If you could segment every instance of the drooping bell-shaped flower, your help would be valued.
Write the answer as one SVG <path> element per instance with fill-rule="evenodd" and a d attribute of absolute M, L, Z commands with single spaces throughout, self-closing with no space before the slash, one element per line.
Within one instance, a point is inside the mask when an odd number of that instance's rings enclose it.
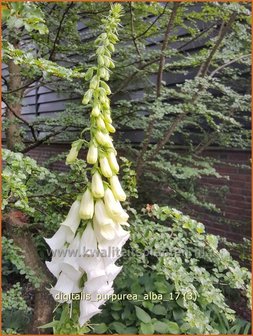
<path fill-rule="evenodd" d="M 95 204 L 95 218 L 98 224 L 102 226 L 111 225 L 113 225 L 114 224 L 112 218 L 110 218 L 107 212 L 103 201 L 101 200 L 97 200 Z"/>
<path fill-rule="evenodd" d="M 49 291 L 57 302 L 70 302 L 70 299 L 66 297 L 67 298 L 63 298 L 63 295 L 69 295 L 73 293 L 78 293 L 82 290 L 79 286 L 80 279 L 77 280 L 79 281 L 75 281 L 68 276 L 68 275 L 63 272 L 59 275 L 59 277 L 55 286 L 50 289 Z"/>
<path fill-rule="evenodd" d="M 80 223 L 80 219 L 79 214 L 80 203 L 79 201 L 75 201 L 72 205 L 66 218 L 58 230 L 53 236 L 52 238 L 45 238 L 46 243 L 50 246 L 51 250 L 55 251 L 62 248 L 66 242 L 69 243 L 72 241 L 75 235 L 77 229 Z"/>
<path fill-rule="evenodd" d="M 116 199 L 120 201 L 125 201 L 126 199 L 126 195 L 122 188 L 118 178 L 116 175 L 113 175 L 110 179 L 110 183 L 112 191 Z"/>
<path fill-rule="evenodd" d="M 80 206 L 79 214 L 80 218 L 84 220 L 92 218 L 94 213 L 94 200 L 92 194 L 88 188 L 83 195 L 82 198 Z"/>

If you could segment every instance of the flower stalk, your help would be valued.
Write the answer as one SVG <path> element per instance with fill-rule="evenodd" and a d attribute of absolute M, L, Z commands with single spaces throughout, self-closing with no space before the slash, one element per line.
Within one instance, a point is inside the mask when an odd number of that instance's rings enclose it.
<path fill-rule="evenodd" d="M 114 44 L 118 41 L 117 32 L 122 8 L 120 4 L 115 4 L 111 8 L 108 18 L 102 20 L 104 32 L 98 36 L 95 42 L 96 48 L 97 65 L 87 71 L 85 79 L 89 81 L 89 88 L 84 95 L 82 102 L 85 105 L 89 104 L 90 110 L 90 141 L 86 159 L 88 164 L 92 165 L 91 172 L 91 182 L 82 195 L 74 202 L 66 219 L 52 238 L 45 240 L 53 251 L 60 249 L 64 251 L 73 250 L 80 252 L 71 256 L 63 253 L 60 257 L 54 256 L 51 262 L 47 262 L 48 269 L 57 277 L 57 283 L 50 291 L 56 301 L 71 303 L 71 298 L 56 299 L 56 294 L 68 295 L 81 292 L 91 295 L 92 300 L 80 300 L 80 309 L 79 324 L 81 328 L 91 317 L 101 312 L 101 306 L 107 300 L 100 296 L 113 294 L 113 281 L 122 268 L 115 265 L 116 260 L 120 257 L 120 254 L 115 257 L 107 253 L 99 253 L 104 249 L 109 251 L 113 248 L 121 249 L 130 235 L 120 225 L 127 225 L 128 215 L 119 202 L 126 200 L 126 195 L 118 179 L 119 167 L 116 157 L 117 153 L 113 145 L 113 140 L 110 134 L 115 132 L 111 116 L 109 95 L 112 94 L 107 82 L 110 76 L 110 70 L 115 67 L 111 54 L 115 49 Z M 80 150 L 85 141 L 80 139 L 73 143 L 66 160 L 66 164 L 74 164 L 77 159 Z M 87 253 L 83 254 L 84 249 Z"/>

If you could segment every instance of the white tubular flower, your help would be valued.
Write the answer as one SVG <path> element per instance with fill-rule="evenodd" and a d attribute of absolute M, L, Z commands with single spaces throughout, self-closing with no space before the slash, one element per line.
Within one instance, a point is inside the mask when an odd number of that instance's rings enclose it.
<path fill-rule="evenodd" d="M 61 225 L 63 225 L 67 227 L 75 234 L 77 229 L 78 228 L 80 223 L 79 210 L 80 206 L 80 202 L 76 200 L 72 205 L 67 216 L 65 220 Z M 73 240 L 71 239 L 66 241 L 69 243 Z"/>
<path fill-rule="evenodd" d="M 126 223 L 129 218 L 129 215 L 122 209 L 123 210 L 112 218 L 119 224 Z"/>
<path fill-rule="evenodd" d="M 121 201 L 125 201 L 126 199 L 126 195 L 122 188 L 117 176 L 115 175 L 110 178 L 110 183 L 112 191 L 116 199 L 117 200 Z"/>
<path fill-rule="evenodd" d="M 93 220 L 94 228 L 94 230 L 96 234 L 98 241 L 102 241 L 106 239 L 106 240 L 110 241 L 114 239 L 115 237 L 115 231 L 114 226 L 115 226 L 114 222 L 113 225 L 102 225 L 104 226 L 99 225 L 95 217 Z"/>
<path fill-rule="evenodd" d="M 80 243 L 80 247 L 79 249 L 80 253 L 79 264 L 82 269 L 87 273 L 87 278 L 89 279 L 93 279 L 93 278 L 105 275 L 105 271 L 102 258 L 99 254 L 97 241 L 96 236 L 93 229 L 92 228 L 91 224 L 89 223 L 86 228 L 82 235 Z"/>
<path fill-rule="evenodd" d="M 104 176 L 108 178 L 112 177 L 113 174 L 108 161 L 106 157 L 102 157 L 102 159 L 101 157 L 99 161 L 100 163 L 101 171 Z"/>
<path fill-rule="evenodd" d="M 103 201 L 101 200 L 97 200 L 95 204 L 95 218 L 98 224 L 101 226 L 113 225 L 114 224 L 113 220 L 109 217 L 106 211 L 106 209 Z"/>
<path fill-rule="evenodd" d="M 62 272 L 59 277 L 57 282 L 55 286 L 50 289 L 49 291 L 52 295 L 56 301 L 62 302 L 69 301 L 68 299 L 62 300 L 57 298 L 58 294 L 59 296 L 62 294 L 68 295 L 73 293 L 77 293 L 81 291 L 79 284 L 80 279 L 77 280 L 79 281 L 73 281 L 68 275 L 63 272 Z"/>
<path fill-rule="evenodd" d="M 86 255 L 91 255 L 95 252 L 93 251 L 97 251 L 97 240 L 93 229 L 90 223 L 88 223 L 88 224 L 82 235 L 80 243 L 80 254 L 83 255 L 84 251 Z"/>
<path fill-rule="evenodd" d="M 89 320 L 95 315 L 101 312 L 101 309 L 98 309 L 96 304 L 93 303 L 89 301 L 81 300 L 80 303 L 80 312 L 79 323 L 81 327 Z"/>
<path fill-rule="evenodd" d="M 80 202 L 76 201 L 72 204 L 72 205 L 68 214 L 65 220 L 61 225 L 57 232 L 54 234 L 52 238 L 47 239 L 45 238 L 46 243 L 50 246 L 51 250 L 56 251 L 54 250 L 60 249 L 64 246 L 65 242 L 66 242 L 70 243 L 73 239 L 77 229 L 80 223 L 79 210 L 80 206 Z"/>
<path fill-rule="evenodd" d="M 105 191 L 104 197 L 104 201 L 106 209 L 109 215 L 114 216 L 115 216 L 121 213 L 123 209 L 122 208 L 119 202 L 115 200 L 113 193 L 110 188 L 107 188 Z"/>
<path fill-rule="evenodd" d="M 95 198 L 102 198 L 104 195 L 104 189 L 103 182 L 101 176 L 98 172 L 95 172 L 93 176 L 92 177 L 92 193 Z"/>
<path fill-rule="evenodd" d="M 94 200 L 92 194 L 88 188 L 83 195 L 82 198 L 80 206 L 79 214 L 80 218 L 85 220 L 90 219 L 93 217 L 94 211 Z"/>
<path fill-rule="evenodd" d="M 74 239 L 69 246 L 67 250 L 66 256 L 64 257 L 63 262 L 61 267 L 63 272 L 71 279 L 74 281 L 78 281 L 84 273 L 80 270 L 79 263 L 79 256 L 80 238 L 79 233 Z"/>
<path fill-rule="evenodd" d="M 58 250 L 56 256 L 53 256 L 51 261 L 47 261 L 45 262 L 47 267 L 52 274 L 57 278 L 62 270 L 61 268 L 64 257 L 66 253 L 66 248 L 61 248 L 63 249 Z"/>
<path fill-rule="evenodd" d="M 87 156 L 87 162 L 90 164 L 95 164 L 97 162 L 98 158 L 98 149 L 95 145 L 91 144 L 88 151 Z"/>
<path fill-rule="evenodd" d="M 113 172 L 116 174 L 119 172 L 119 167 L 115 154 L 113 152 L 109 152 L 107 156 L 108 160 L 108 161 Z"/>

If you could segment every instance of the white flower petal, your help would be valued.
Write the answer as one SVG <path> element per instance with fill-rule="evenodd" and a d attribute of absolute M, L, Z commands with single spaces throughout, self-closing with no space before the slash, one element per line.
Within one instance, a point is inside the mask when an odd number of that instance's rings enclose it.
<path fill-rule="evenodd" d="M 89 301 L 81 300 L 80 303 L 80 313 L 79 322 L 80 326 L 82 326 L 95 315 L 101 312 L 101 309 L 98 309 L 96 305 Z"/>
<path fill-rule="evenodd" d="M 66 218 L 62 225 L 67 227 L 71 230 L 73 234 L 75 234 L 78 227 L 79 227 L 80 221 L 79 211 L 80 207 L 80 202 L 76 200 L 72 205 Z M 67 242 L 69 242 L 70 243 L 73 238 L 72 239 L 68 237 Z"/>
<path fill-rule="evenodd" d="M 81 291 L 81 290 L 78 285 L 80 278 L 78 281 L 74 281 L 66 274 L 62 272 L 60 275 L 56 284 L 54 287 L 54 289 L 62 293 L 67 294 L 76 293 Z"/>
<path fill-rule="evenodd" d="M 87 254 L 85 255 L 91 254 L 95 251 L 97 250 L 97 241 L 94 230 L 93 229 L 90 223 L 89 223 L 83 233 L 81 238 L 80 245 L 80 254 Z"/>
<path fill-rule="evenodd" d="M 62 248 L 64 245 L 65 244 L 67 235 L 68 235 L 72 232 L 68 228 L 64 226 L 60 226 L 60 227 L 52 237 L 53 238 L 44 238 L 46 242 L 50 247 L 52 251 L 58 250 Z M 73 233 L 72 235 L 74 236 Z"/>

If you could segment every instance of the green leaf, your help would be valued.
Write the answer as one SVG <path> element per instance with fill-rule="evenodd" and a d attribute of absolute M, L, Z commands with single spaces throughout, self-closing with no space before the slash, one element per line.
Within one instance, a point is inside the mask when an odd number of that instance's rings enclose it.
<path fill-rule="evenodd" d="M 166 315 L 167 313 L 167 309 L 162 305 L 155 305 L 152 310 L 153 313 L 157 315 Z"/>
<path fill-rule="evenodd" d="M 144 310 L 139 307 L 135 306 L 136 314 L 138 319 L 143 322 L 145 323 L 149 323 L 151 320 L 151 318 Z"/>
<path fill-rule="evenodd" d="M 155 283 L 155 287 L 159 293 L 164 294 L 168 293 L 168 286 L 163 282 L 155 282 L 154 285 Z"/>
<path fill-rule="evenodd" d="M 94 327 L 94 333 L 101 334 L 105 333 L 107 331 L 108 327 L 105 323 L 100 323 L 102 324 L 96 325 Z"/>
<path fill-rule="evenodd" d="M 166 323 L 158 321 L 156 323 L 155 321 L 154 327 L 155 331 L 159 333 L 164 334 L 169 332 L 169 327 Z"/>
<path fill-rule="evenodd" d="M 153 324 L 151 323 L 141 323 L 140 326 L 140 334 L 154 334 L 155 329 L 154 328 Z"/>
<path fill-rule="evenodd" d="M 117 322 L 114 322 L 109 325 L 110 329 L 116 330 L 115 331 L 119 334 L 125 333 L 124 332 L 126 327 L 123 323 L 119 322 L 115 321 Z"/>
<path fill-rule="evenodd" d="M 168 328 L 168 333 L 175 334 L 180 334 L 180 329 L 177 323 L 171 321 L 167 321 L 165 320 L 163 321 L 167 324 Z"/>

